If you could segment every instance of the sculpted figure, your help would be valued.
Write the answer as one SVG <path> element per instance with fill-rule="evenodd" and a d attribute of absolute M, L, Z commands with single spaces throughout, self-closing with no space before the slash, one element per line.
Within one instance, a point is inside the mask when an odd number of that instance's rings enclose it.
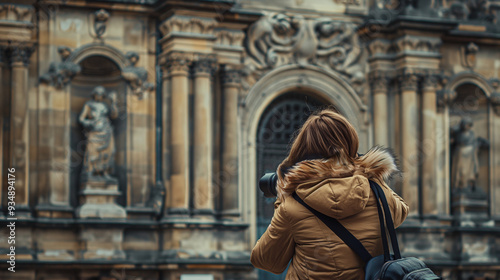
<path fill-rule="evenodd" d="M 106 96 L 106 92 L 105 88 L 101 86 L 97 86 L 92 93 L 93 99 L 86 102 L 79 117 L 79 122 L 84 126 L 87 143 L 84 159 L 82 174 L 82 180 L 91 179 L 115 180 L 110 175 L 114 167 L 115 145 L 111 120 L 118 116 L 118 110 L 116 100 L 116 93 L 113 92 L 108 95 L 111 102 L 110 106 L 105 100 Z"/>
<path fill-rule="evenodd" d="M 476 137 L 472 129 L 473 124 L 472 119 L 468 117 L 463 117 L 459 125 L 452 128 L 450 140 L 452 147 L 452 167 L 451 181 L 452 187 L 462 190 L 468 188 L 473 191 L 476 189 L 476 183 L 479 173 L 478 152 L 480 148 L 489 147 L 489 142 L 485 139 L 480 137 Z"/>

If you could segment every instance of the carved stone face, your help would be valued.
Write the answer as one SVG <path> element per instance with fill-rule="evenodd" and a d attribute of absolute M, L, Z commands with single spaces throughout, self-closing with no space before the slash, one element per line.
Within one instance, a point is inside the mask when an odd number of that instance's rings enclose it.
<path fill-rule="evenodd" d="M 105 88 L 101 86 L 97 86 L 99 87 L 94 88 L 93 93 L 94 100 L 98 101 L 102 101 L 104 98 L 105 92 Z"/>

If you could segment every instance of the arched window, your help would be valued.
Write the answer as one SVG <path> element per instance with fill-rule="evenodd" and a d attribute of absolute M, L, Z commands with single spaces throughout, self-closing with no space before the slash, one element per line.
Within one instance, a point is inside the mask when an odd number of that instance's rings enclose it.
<path fill-rule="evenodd" d="M 262 116 L 259 123 L 257 135 L 257 173 L 258 179 L 267 172 L 275 172 L 277 167 L 288 154 L 289 146 L 295 133 L 301 126 L 310 114 L 322 107 L 327 105 L 319 100 L 307 95 L 296 93 L 287 93 L 279 97 L 268 106 Z M 265 198 L 258 187 L 257 189 L 257 236 L 260 237 L 266 230 L 270 222 L 274 212 L 274 206 L 275 198 Z M 281 275 L 276 275 L 259 270 L 259 279 L 285 279 L 286 271 Z"/>

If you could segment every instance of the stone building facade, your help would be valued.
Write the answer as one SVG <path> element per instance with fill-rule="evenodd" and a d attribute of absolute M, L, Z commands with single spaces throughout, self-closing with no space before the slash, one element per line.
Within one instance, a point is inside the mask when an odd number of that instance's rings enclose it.
<path fill-rule="evenodd" d="M 496 1 L 262 0 L 181 1 L 177 0 L 23 0 L 0 2 L 0 155 L 0 202 L 2 227 L 0 237 L 0 279 L 220 279 L 282 279 L 253 269 L 249 261 L 251 248 L 272 218 L 272 199 L 264 198 L 258 188 L 258 179 L 265 172 L 273 171 L 284 156 L 292 133 L 313 109 L 332 104 L 350 120 L 359 133 L 361 154 L 376 144 L 393 148 L 405 176 L 391 180 L 391 186 L 406 199 L 412 212 L 398 232 L 404 255 L 421 257 L 445 279 L 500 279 L 500 3 Z M 8 271 L 11 251 L 12 230 L 15 234 L 15 273 Z M 15 220 L 15 230 L 5 227 Z"/>

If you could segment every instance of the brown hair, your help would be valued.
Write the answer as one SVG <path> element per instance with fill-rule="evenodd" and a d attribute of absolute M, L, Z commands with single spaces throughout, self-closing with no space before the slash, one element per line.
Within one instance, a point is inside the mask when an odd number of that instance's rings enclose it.
<path fill-rule="evenodd" d="M 358 135 L 354 128 L 344 116 L 331 108 L 325 109 L 311 115 L 299 130 L 295 138 L 292 143 L 289 154 L 278 167 L 277 173 L 280 180 L 283 180 L 285 170 L 296 163 L 309 157 L 320 158 L 335 158 L 341 165 L 355 164 L 359 143 Z M 283 192 L 290 193 L 295 190 L 278 189 L 279 193 Z"/>

